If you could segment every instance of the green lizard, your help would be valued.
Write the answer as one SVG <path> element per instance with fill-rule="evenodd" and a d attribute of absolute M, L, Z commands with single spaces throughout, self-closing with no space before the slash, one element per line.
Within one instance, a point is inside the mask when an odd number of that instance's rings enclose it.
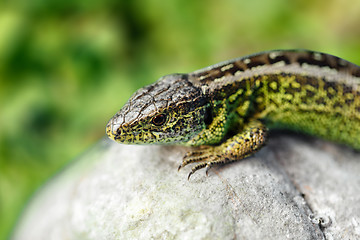
<path fill-rule="evenodd" d="M 343 59 L 323 53 L 303 50 L 277 50 L 252 55 L 224 62 L 187 74 L 173 74 L 162 77 L 156 82 L 137 91 L 123 107 L 107 124 L 106 132 L 109 137 L 117 142 L 131 144 L 180 144 L 190 146 L 199 146 L 186 154 L 179 169 L 190 163 L 197 162 L 189 174 L 188 178 L 197 170 L 206 167 L 206 173 L 214 165 L 237 161 L 253 154 L 264 146 L 268 137 L 268 129 L 280 128 L 293 130 L 345 144 L 360 150 L 360 67 Z"/>

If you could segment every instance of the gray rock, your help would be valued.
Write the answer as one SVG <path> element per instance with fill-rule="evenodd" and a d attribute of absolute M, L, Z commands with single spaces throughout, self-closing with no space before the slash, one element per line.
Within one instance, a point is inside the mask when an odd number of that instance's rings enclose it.
<path fill-rule="evenodd" d="M 54 178 L 36 194 L 26 209 L 14 232 L 13 239 L 190 239 L 360 239 L 360 155 L 349 148 L 310 138 L 282 134 L 271 139 L 268 145 L 255 155 L 239 162 L 211 169 L 207 178 L 203 170 L 196 172 L 188 182 L 187 177 L 190 167 L 186 167 L 177 173 L 177 167 L 188 148 L 164 146 L 132 146 L 118 144 L 105 139 Z"/>

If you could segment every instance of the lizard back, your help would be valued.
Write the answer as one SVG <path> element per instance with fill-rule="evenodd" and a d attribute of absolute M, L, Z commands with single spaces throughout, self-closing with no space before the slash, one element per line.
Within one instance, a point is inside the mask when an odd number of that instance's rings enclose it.
<path fill-rule="evenodd" d="M 199 70 L 189 74 L 189 80 L 196 86 L 200 88 L 213 104 L 227 98 L 227 104 L 232 105 L 236 117 L 235 121 L 245 122 L 251 119 L 261 119 L 270 128 L 285 128 L 302 132 L 349 145 L 360 150 L 360 67 L 343 59 L 327 54 L 303 50 L 280 50 L 261 53 L 224 62 Z"/>

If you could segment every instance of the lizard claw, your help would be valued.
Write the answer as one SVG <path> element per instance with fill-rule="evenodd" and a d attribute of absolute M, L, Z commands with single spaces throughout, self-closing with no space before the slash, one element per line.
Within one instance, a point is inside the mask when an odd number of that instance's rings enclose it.
<path fill-rule="evenodd" d="M 188 181 L 190 178 L 190 176 L 195 172 L 191 171 L 188 176 Z"/>
<path fill-rule="evenodd" d="M 191 175 L 197 171 L 197 170 L 203 168 L 204 166 L 204 162 L 203 164 L 199 164 L 195 166 L 189 174 L 188 176 L 188 180 L 189 180 Z M 206 165 L 206 173 L 205 171 L 207 178 L 208 176 L 208 171 L 210 170 L 211 166 L 210 162 L 209 164 L 208 162 Z"/>
<path fill-rule="evenodd" d="M 211 167 L 209 164 L 207 164 L 205 173 L 206 173 L 207 178 L 208 177 L 208 173 Z"/>

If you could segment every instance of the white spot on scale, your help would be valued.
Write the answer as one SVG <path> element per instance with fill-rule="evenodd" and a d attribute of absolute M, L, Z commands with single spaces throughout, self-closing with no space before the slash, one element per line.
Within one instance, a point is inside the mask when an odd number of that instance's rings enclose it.
<path fill-rule="evenodd" d="M 229 64 L 224 66 L 221 68 L 221 71 L 225 71 L 234 67 L 234 65 L 233 64 Z"/>
<path fill-rule="evenodd" d="M 207 86 L 203 85 L 204 86 L 201 86 L 202 93 L 205 94 L 206 94 Z"/>
<path fill-rule="evenodd" d="M 249 64 L 251 61 L 251 59 L 247 58 L 248 59 L 244 59 L 243 61 L 245 64 Z"/>
<path fill-rule="evenodd" d="M 318 61 L 321 61 L 323 57 L 323 55 L 319 53 L 314 53 L 314 59 Z"/>
<path fill-rule="evenodd" d="M 244 72 L 240 71 L 236 71 L 234 74 L 234 76 L 239 76 Z"/>
<path fill-rule="evenodd" d="M 271 52 L 269 55 L 269 56 L 271 59 L 275 59 L 277 57 L 282 55 L 282 53 L 280 52 Z"/>
<path fill-rule="evenodd" d="M 214 82 L 220 82 L 225 81 L 223 80 L 227 77 L 223 76 L 222 77 L 214 79 Z"/>
<path fill-rule="evenodd" d="M 208 77 L 208 75 L 202 75 L 204 76 L 200 76 L 200 80 L 202 80 Z"/>
<path fill-rule="evenodd" d="M 282 61 L 277 62 L 271 65 L 274 67 L 282 67 L 286 65 L 285 61 L 282 60 Z"/>

